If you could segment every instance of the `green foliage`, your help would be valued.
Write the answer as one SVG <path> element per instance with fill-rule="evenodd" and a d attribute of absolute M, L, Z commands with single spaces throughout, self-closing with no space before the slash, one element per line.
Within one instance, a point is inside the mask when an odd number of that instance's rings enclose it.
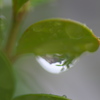
<path fill-rule="evenodd" d="M 15 81 L 12 67 L 14 62 L 17 58 L 17 56 L 28 53 L 32 53 L 36 55 L 42 56 L 45 60 L 49 60 L 53 59 L 55 63 L 55 61 L 61 62 L 62 60 L 66 61 L 61 65 L 67 65 L 68 68 L 69 66 L 72 62 L 74 60 L 78 57 L 83 53 L 87 51 L 91 52 L 95 52 L 99 47 L 100 43 L 100 38 L 98 39 L 89 28 L 82 24 L 78 22 L 72 21 L 74 20 L 60 19 L 50 19 L 38 22 L 32 25 L 25 31 L 21 37 L 18 42 L 15 40 L 17 40 L 17 36 L 19 36 L 19 28 L 23 18 L 27 12 L 31 1 L 32 4 L 33 2 L 33 6 L 50 1 L 51 0 L 12 0 L 13 7 L 13 11 L 12 26 L 10 31 L 8 35 L 8 40 L 4 40 L 6 39 L 3 37 L 5 29 L 5 20 L 1 15 L 0 18 L 0 100 L 12 100 L 13 95 L 15 87 Z M 14 98 L 13 100 L 70 100 L 62 96 L 57 96 L 49 94 L 28 94 L 30 95 L 25 95 Z M 3 41 L 7 41 L 6 45 L 1 48 L 2 44 Z M 51 55 L 48 57 L 47 53 Z M 16 44 L 16 42 L 17 43 L 17 47 Z M 16 45 L 16 48 L 13 47 L 15 47 Z M 15 49 L 15 53 L 14 51 Z"/>
<path fill-rule="evenodd" d="M 25 95 L 18 97 L 12 100 L 71 100 L 69 99 L 68 99 L 62 96 L 62 97 L 49 94 L 48 95 L 46 94 L 28 94 L 30 95 Z"/>
<path fill-rule="evenodd" d="M 6 54 L 2 54 L 4 53 L 0 51 L 0 100 L 11 100 L 14 90 L 14 80 L 13 76 L 14 78 L 12 70 L 12 66 L 5 55 Z"/>
<path fill-rule="evenodd" d="M 58 60 L 58 62 L 62 62 L 60 61 L 64 60 L 64 63 L 60 66 L 64 65 L 67 65 L 69 68 L 69 66 L 72 62 L 74 60 L 82 54 L 82 53 L 87 51 L 92 52 L 96 51 L 98 49 L 99 45 L 98 39 L 93 35 L 92 31 L 90 31 L 90 29 L 83 25 L 77 22 L 71 20 L 59 19 L 48 19 L 34 24 L 29 27 L 23 34 L 20 40 L 19 41 L 17 49 L 17 54 L 33 53 L 40 56 L 40 55 L 44 56 L 48 54 L 59 54 L 62 56 L 56 55 L 55 55 Z"/>
<path fill-rule="evenodd" d="M 97 39 L 93 34 L 92 31 L 85 26 L 81 24 L 71 20 L 57 19 L 48 19 L 34 24 L 29 27 L 23 34 L 18 44 L 17 50 L 17 54 L 32 53 L 34 53 L 38 55 L 48 54 L 59 53 L 65 53 L 71 51 L 71 53 L 77 53 L 85 51 L 89 51 L 92 52 L 97 50 L 99 46 L 99 43 Z"/>

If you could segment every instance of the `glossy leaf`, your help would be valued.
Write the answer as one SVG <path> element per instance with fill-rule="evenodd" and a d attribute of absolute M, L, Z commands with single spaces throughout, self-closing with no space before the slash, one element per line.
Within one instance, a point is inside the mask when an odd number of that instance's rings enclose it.
<path fill-rule="evenodd" d="M 59 96 L 48 94 L 28 94 L 30 95 L 26 95 L 20 96 L 12 100 L 71 100 L 69 99 L 68 99 L 64 96 L 61 97 Z"/>
<path fill-rule="evenodd" d="M 40 56 L 43 56 L 43 59 L 47 54 L 51 55 L 53 54 L 58 60 L 58 62 L 62 62 L 60 61 L 64 60 L 64 63 L 60 66 L 65 65 L 67 65 L 69 68 L 69 64 L 71 64 L 73 60 L 80 56 L 82 53 L 87 51 L 92 52 L 96 51 L 99 47 L 99 40 L 87 26 L 80 23 L 72 20 L 58 19 L 49 19 L 47 20 L 41 21 L 30 26 L 23 34 L 19 41 L 17 48 L 17 55 L 28 53 L 33 53 Z M 61 55 L 58 55 L 59 54 Z"/>
<path fill-rule="evenodd" d="M 98 38 L 96 38 L 91 30 L 84 25 L 81 24 L 77 22 L 71 20 L 57 19 L 51 19 L 47 20 L 41 21 L 30 26 L 23 34 L 19 41 L 17 48 L 17 54 L 32 53 L 34 53 L 38 55 L 46 54 L 51 53 L 65 53 L 69 51 L 73 52 L 74 53 L 75 51 L 78 52 L 88 51 L 93 52 L 97 50 L 99 46 L 99 42 Z"/>
<path fill-rule="evenodd" d="M 14 80 L 12 71 L 12 67 L 10 63 L 4 54 L 0 51 L 0 100 L 11 100 L 14 90 Z"/>

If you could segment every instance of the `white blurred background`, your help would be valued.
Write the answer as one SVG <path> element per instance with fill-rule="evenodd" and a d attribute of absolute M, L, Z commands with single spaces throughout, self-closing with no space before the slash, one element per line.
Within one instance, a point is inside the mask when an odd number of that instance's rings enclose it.
<path fill-rule="evenodd" d="M 16 85 L 17 87 L 15 92 L 15 96 L 30 93 L 44 93 L 60 95 L 65 95 L 73 100 L 100 100 L 100 48 L 97 52 L 93 53 L 84 54 L 75 65 L 75 66 L 68 71 L 65 72 L 60 74 L 52 74 L 44 70 L 38 63 L 35 59 L 34 55 L 27 55 L 22 57 L 15 63 L 14 67 L 17 80 L 17 84 Z M 99 37 L 100 37 L 100 0 L 52 0 L 52 2 L 40 5 L 35 8 L 29 14 L 26 18 L 27 19 L 23 22 L 22 27 L 23 28 L 20 32 L 22 33 L 26 28 L 35 22 L 45 19 L 52 18 L 68 18 L 79 21 L 86 24 L 88 27 L 92 29 L 95 34 Z M 7 19 L 8 24 L 9 23 L 11 18 L 11 7 L 10 5 L 3 7 L 3 13 Z M 9 0 L 10 3 L 11 0 Z"/>

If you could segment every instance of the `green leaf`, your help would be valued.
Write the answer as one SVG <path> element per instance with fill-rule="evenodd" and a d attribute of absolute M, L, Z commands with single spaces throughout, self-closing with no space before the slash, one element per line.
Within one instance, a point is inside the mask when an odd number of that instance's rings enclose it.
<path fill-rule="evenodd" d="M 48 94 L 30 94 L 26 95 L 20 96 L 12 100 L 71 100 L 66 98 L 67 97 L 62 96 L 62 97 L 54 95 Z"/>
<path fill-rule="evenodd" d="M 13 6 L 15 15 L 17 12 L 18 14 L 18 11 L 22 8 L 25 3 L 29 1 L 30 0 L 12 0 L 13 2 Z"/>
<path fill-rule="evenodd" d="M 19 41 L 17 48 L 17 54 L 33 53 L 37 55 L 51 54 L 58 53 L 65 53 L 69 52 L 73 54 L 77 53 L 81 53 L 87 51 L 93 52 L 97 50 L 99 46 L 99 42 L 97 37 L 95 36 L 94 35 L 92 31 L 84 25 L 78 22 L 72 21 L 73 20 L 57 19 L 50 19 L 42 21 L 41 21 L 30 26 L 23 34 Z"/>
<path fill-rule="evenodd" d="M 54 63 L 59 62 L 61 66 L 67 65 L 68 69 L 70 66 L 76 58 L 77 58 L 83 53 L 87 51 L 92 52 L 96 51 L 99 47 L 99 40 L 87 26 L 82 24 L 78 22 L 72 21 L 74 20 L 56 19 L 49 19 L 47 20 L 41 21 L 30 26 L 24 33 L 20 39 L 17 48 L 16 55 L 19 55 L 29 53 L 33 53 L 38 56 L 41 56 L 47 61 L 51 64 Z M 50 60 L 48 57 L 49 54 Z M 62 64 L 60 63 L 63 62 Z M 53 63 L 52 61 L 53 59 Z"/>
<path fill-rule="evenodd" d="M 12 67 L 10 63 L 6 57 L 3 53 L 3 52 L 0 51 L 0 100 L 11 100 L 14 90 L 14 80 L 12 71 Z"/>

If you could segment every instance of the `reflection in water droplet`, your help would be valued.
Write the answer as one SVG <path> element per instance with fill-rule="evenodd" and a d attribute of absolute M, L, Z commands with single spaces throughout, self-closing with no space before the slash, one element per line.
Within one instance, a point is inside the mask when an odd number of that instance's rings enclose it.
<path fill-rule="evenodd" d="M 68 66 L 65 64 L 64 64 L 66 60 L 64 59 L 60 60 L 62 59 L 60 59 L 56 56 L 46 55 L 47 56 L 39 57 L 41 56 L 36 57 L 36 59 L 43 68 L 47 71 L 51 73 L 57 74 L 63 72 L 64 72 L 70 68 L 73 67 L 73 64 L 69 64 L 69 66 Z M 75 61 L 73 63 L 77 61 L 75 59 Z M 56 53 L 56 55 L 57 55 L 57 54 Z M 68 67 L 69 67 L 69 68 L 68 69 Z"/>

